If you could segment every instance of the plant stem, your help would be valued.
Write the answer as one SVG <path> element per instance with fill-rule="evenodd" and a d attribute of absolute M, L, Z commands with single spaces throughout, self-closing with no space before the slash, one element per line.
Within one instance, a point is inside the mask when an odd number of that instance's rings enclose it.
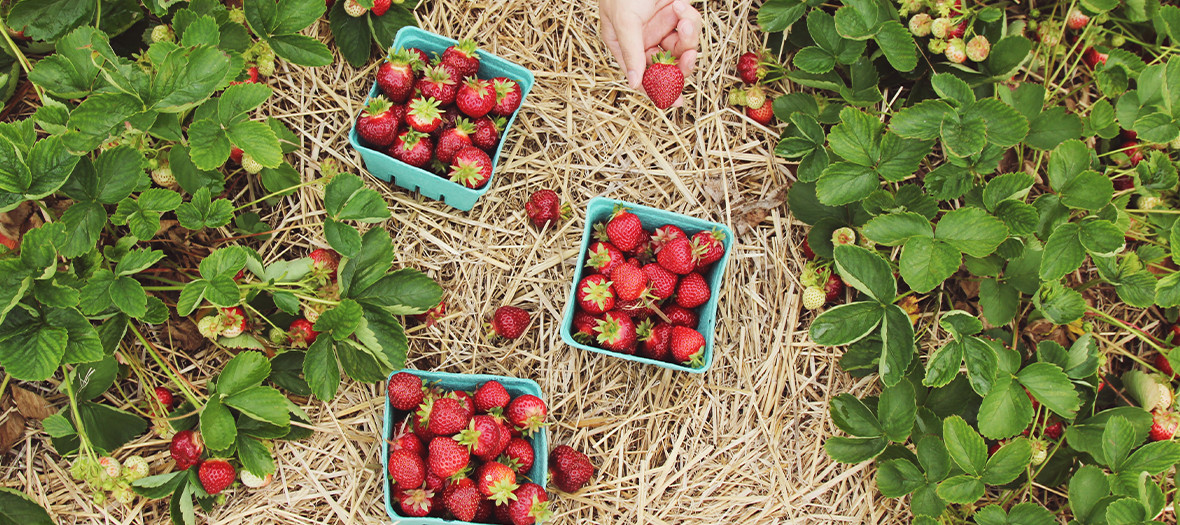
<path fill-rule="evenodd" d="M 32 64 L 12 39 L 9 33 L 9 29 L 3 20 L 0 20 L 0 31 L 9 49 L 17 59 L 25 73 L 27 78 L 32 69 Z M 45 94 L 40 86 L 30 80 L 30 82 L 38 96 L 39 100 L 44 104 Z"/>
<path fill-rule="evenodd" d="M 169 377 L 182 393 L 194 407 L 199 407 L 203 404 L 197 398 L 193 392 L 189 390 L 189 387 L 195 388 L 186 381 L 181 380 L 177 371 L 159 355 L 155 348 L 142 334 L 133 323 L 129 323 L 128 325 L 132 331 L 144 346 L 153 359 Z"/>
<path fill-rule="evenodd" d="M 66 391 L 74 421 L 76 431 L 79 438 L 79 448 L 78 453 L 80 457 L 84 453 L 89 456 L 94 457 L 89 440 L 84 428 L 77 403 L 76 395 L 73 391 L 72 381 L 71 381 L 69 372 L 63 365 L 62 369 L 63 375 L 63 385 Z"/>
<path fill-rule="evenodd" d="M 0 397 L 3 397 L 6 388 L 12 376 L 5 374 L 4 378 L 2 382 L 0 382 Z"/>
<path fill-rule="evenodd" d="M 268 199 L 290 191 L 313 185 L 317 185 L 322 183 L 323 179 L 315 179 L 279 191 L 268 194 L 254 201 L 241 205 L 234 209 L 235 212 L 262 202 Z"/>

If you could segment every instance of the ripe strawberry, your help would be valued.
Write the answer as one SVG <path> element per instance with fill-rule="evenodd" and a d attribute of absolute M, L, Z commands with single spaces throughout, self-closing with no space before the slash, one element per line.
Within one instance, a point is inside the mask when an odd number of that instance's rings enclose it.
<path fill-rule="evenodd" d="M 547 413 L 547 407 L 541 399 L 528 393 L 514 398 L 505 409 L 505 418 L 526 436 L 531 437 L 536 431 L 545 426 L 545 420 Z"/>
<path fill-rule="evenodd" d="M 412 431 L 419 439 L 424 444 L 431 442 L 436 436 L 429 431 L 429 418 L 435 398 L 433 394 L 427 393 L 424 397 L 422 402 L 414 411 L 411 415 L 406 417 L 410 420 Z"/>
<path fill-rule="evenodd" d="M 424 489 L 410 489 L 402 492 L 398 500 L 401 509 L 403 514 L 408 517 L 425 517 L 431 514 L 434 509 L 434 492 Z"/>
<path fill-rule="evenodd" d="M 231 338 L 241 335 L 247 328 L 247 320 L 244 309 L 238 305 L 234 307 L 226 308 L 221 308 L 221 315 L 223 319 L 221 333 L 223 337 Z"/>
<path fill-rule="evenodd" d="M 685 275 L 694 271 L 696 267 L 696 261 L 691 243 L 687 238 L 675 238 L 664 244 L 657 254 L 657 260 L 660 265 L 670 272 L 680 275 Z"/>
<path fill-rule="evenodd" d="M 469 146 L 459 150 L 454 154 L 451 164 L 451 168 L 449 176 L 451 181 L 461 184 L 469 188 L 480 188 L 486 185 L 492 174 L 492 163 L 490 157 L 481 149 Z"/>
<path fill-rule="evenodd" d="M 433 473 L 428 471 L 426 475 L 424 486 L 429 491 L 441 494 L 447 483 L 447 479 L 439 477 Z"/>
<path fill-rule="evenodd" d="M 586 455 L 566 445 L 561 445 L 550 451 L 550 469 L 555 482 L 559 489 L 568 493 L 576 492 L 588 483 L 594 474 L 594 467 Z"/>
<path fill-rule="evenodd" d="M 725 236 L 724 232 L 717 230 L 711 231 L 702 231 L 692 236 L 691 240 L 694 256 L 697 258 L 696 269 L 700 270 L 718 261 L 723 256 L 725 249 L 723 242 Z"/>
<path fill-rule="evenodd" d="M 947 46 L 944 53 L 948 60 L 954 63 L 961 64 L 966 61 L 966 46 L 961 38 L 955 38 L 948 41 Z"/>
<path fill-rule="evenodd" d="M 494 312 L 492 320 L 489 327 L 488 337 L 499 336 L 508 339 L 517 339 L 523 334 L 530 321 L 530 314 L 526 311 L 520 308 L 512 306 L 501 306 Z"/>
<path fill-rule="evenodd" d="M 573 338 L 577 341 L 584 344 L 588 343 L 596 338 L 596 330 L 598 322 L 601 318 L 599 315 L 591 314 L 577 307 L 572 320 Z"/>
<path fill-rule="evenodd" d="M 314 342 L 318 336 L 318 332 L 313 329 L 314 324 L 306 319 L 301 318 L 292 321 L 287 334 L 292 343 L 298 347 L 304 347 L 308 346 Z"/>
<path fill-rule="evenodd" d="M 473 520 L 479 508 L 480 500 L 480 495 L 478 490 L 470 484 L 451 484 L 454 486 L 449 487 L 444 494 L 443 502 L 444 506 L 458 521 L 469 522 Z M 471 482 L 465 478 L 466 481 Z"/>
<path fill-rule="evenodd" d="M 597 342 L 604 348 L 610 350 L 627 354 L 634 354 L 637 342 L 636 326 L 630 316 L 617 310 L 613 310 L 605 313 L 597 328 Z"/>
<path fill-rule="evenodd" d="M 531 469 L 534 462 L 534 450 L 529 442 L 521 438 L 511 438 L 498 461 L 508 466 L 519 474 L 525 474 Z"/>
<path fill-rule="evenodd" d="M 495 380 L 491 380 L 484 383 L 475 390 L 474 397 L 475 406 L 478 412 L 485 413 L 497 408 L 504 409 L 511 399 L 510 395 L 502 384 Z"/>
<path fill-rule="evenodd" d="M 227 488 L 236 480 L 236 471 L 225 459 L 210 459 L 201 463 L 198 469 L 198 477 L 204 490 L 211 495 L 215 495 Z"/>
<path fill-rule="evenodd" d="M 374 4 L 370 11 L 374 16 L 381 16 L 385 14 L 391 6 L 392 0 L 374 0 Z"/>
<path fill-rule="evenodd" d="M 1176 414 L 1169 411 L 1161 410 L 1152 410 L 1153 422 L 1150 431 L 1150 440 L 1157 441 L 1171 440 L 1175 433 L 1180 422 Z"/>
<path fill-rule="evenodd" d="M 711 291 L 708 284 L 700 273 L 693 272 L 683 277 L 677 287 L 675 300 L 677 305 L 686 308 L 695 308 L 707 302 L 711 296 Z"/>
<path fill-rule="evenodd" d="M 243 156 L 243 150 L 235 146 L 231 146 L 230 158 L 235 164 L 241 165 Z"/>
<path fill-rule="evenodd" d="M 532 483 L 525 483 L 514 491 L 515 499 L 509 502 L 507 506 L 507 513 L 511 520 L 513 525 L 531 525 L 545 521 L 552 516 L 552 511 L 548 507 L 548 498 L 543 487 Z"/>
<path fill-rule="evenodd" d="M 399 104 L 405 103 L 413 93 L 415 85 L 415 66 L 419 64 L 417 55 L 405 49 L 399 49 L 391 54 L 379 67 L 377 71 L 377 81 L 379 88 L 392 103 Z"/>
<path fill-rule="evenodd" d="M 423 76 L 417 80 L 414 87 L 416 92 L 423 98 L 433 98 L 442 106 L 448 106 L 454 103 L 459 86 L 457 81 L 448 70 L 440 66 L 430 66 L 425 69 Z"/>
<path fill-rule="evenodd" d="M 1134 188 L 1133 178 L 1127 175 L 1123 175 L 1114 178 L 1112 181 L 1115 191 L 1126 191 Z"/>
<path fill-rule="evenodd" d="M 462 73 L 463 78 L 477 75 L 480 65 L 480 59 L 476 43 L 468 39 L 464 39 L 446 49 L 441 56 L 441 62 L 452 65 Z"/>
<path fill-rule="evenodd" d="M 544 189 L 533 192 L 530 196 L 529 200 L 525 205 L 525 212 L 536 228 L 542 228 L 551 224 L 555 226 L 563 220 L 568 219 L 572 213 L 570 205 L 561 203 L 560 198 L 553 190 Z"/>
<path fill-rule="evenodd" d="M 428 430 L 433 434 L 439 436 L 448 436 L 456 434 L 468 425 L 470 418 L 462 402 L 450 397 L 444 397 L 435 401 L 429 416 Z"/>
<path fill-rule="evenodd" d="M 648 289 L 651 295 L 656 299 L 662 301 L 672 296 L 675 292 L 679 277 L 655 263 L 650 263 L 642 267 L 642 271 L 645 275 L 648 281 Z"/>
<path fill-rule="evenodd" d="M 439 477 L 446 478 L 453 476 L 468 465 L 471 456 L 467 448 L 450 437 L 442 436 L 433 438 L 429 443 L 427 463 L 429 470 Z"/>
<path fill-rule="evenodd" d="M 1154 366 L 1168 378 L 1174 380 L 1176 377 L 1174 370 L 1167 358 L 1164 354 L 1157 354 L 1154 360 Z"/>
<path fill-rule="evenodd" d="M 1136 166 L 1146 158 L 1142 150 L 1139 146 L 1139 142 L 1135 140 L 1127 140 L 1122 144 L 1120 149 L 1124 150 L 1132 167 Z M 1141 209 L 1149 209 L 1155 206 L 1145 208 L 1140 206 Z"/>
<path fill-rule="evenodd" d="M 409 452 L 418 457 L 422 457 L 426 455 L 426 449 L 421 440 L 414 434 L 403 430 L 403 433 L 397 436 L 390 444 L 390 453 L 401 450 Z"/>
<path fill-rule="evenodd" d="M 174 404 L 174 396 L 169 389 L 162 387 L 154 387 L 154 394 L 156 398 L 165 409 L 171 409 Z"/>
<path fill-rule="evenodd" d="M 815 286 L 809 286 L 804 289 L 802 297 L 802 304 L 805 309 L 810 310 L 815 310 L 823 307 L 826 301 L 826 294 L 823 288 Z"/>
<path fill-rule="evenodd" d="M 647 237 L 640 220 L 635 214 L 620 206 L 616 208 L 605 227 L 606 234 L 611 243 L 621 251 L 626 252 L 633 250 Z"/>
<path fill-rule="evenodd" d="M 344 7 L 344 11 L 350 16 L 356 18 L 364 15 L 368 10 L 368 9 L 360 5 L 357 0 L 345 0 Z"/>
<path fill-rule="evenodd" d="M 473 143 L 478 147 L 489 153 L 494 152 L 499 142 L 500 135 L 500 131 L 506 125 L 502 118 L 494 119 L 483 117 L 474 122 L 476 131 L 472 137 Z"/>
<path fill-rule="evenodd" d="M 430 133 L 439 128 L 442 124 L 442 114 L 440 110 L 440 103 L 437 99 L 431 98 L 416 97 L 410 100 L 408 107 L 408 111 L 405 118 L 405 123 L 415 131 L 423 133 Z"/>
<path fill-rule="evenodd" d="M 618 301 L 616 307 L 616 311 L 626 314 L 636 322 L 650 318 L 654 313 L 654 304 L 648 297 L 643 298 L 630 301 Z"/>
<path fill-rule="evenodd" d="M 671 324 L 696 329 L 698 322 L 698 318 L 696 314 L 690 310 L 674 304 L 662 306 L 662 311 L 668 318 Z"/>
<path fill-rule="evenodd" d="M 829 274 L 828 278 L 824 286 L 825 298 L 825 302 L 833 302 L 837 301 L 844 290 L 844 283 L 840 277 L 834 272 Z"/>
<path fill-rule="evenodd" d="M 393 105 L 383 97 L 379 96 L 370 101 L 363 115 L 357 120 L 357 131 L 361 138 L 372 144 L 384 147 L 388 146 L 393 142 L 397 128 L 400 124 L 397 118 L 397 113 L 392 110 Z"/>
<path fill-rule="evenodd" d="M 1044 432 L 1045 437 L 1055 440 L 1059 439 L 1063 435 L 1064 429 L 1064 424 L 1059 421 L 1045 427 Z"/>
<path fill-rule="evenodd" d="M 504 77 L 496 77 L 491 80 L 492 87 L 495 93 L 495 104 L 490 112 L 493 116 L 510 117 L 519 107 L 522 101 L 522 91 L 518 83 L 511 79 Z"/>
<path fill-rule="evenodd" d="M 761 58 L 759 54 L 752 52 L 747 52 L 739 57 L 737 65 L 737 71 L 743 83 L 752 85 L 760 83 L 767 73 L 766 69 L 761 63 Z"/>
<path fill-rule="evenodd" d="M 652 64 L 648 66 L 643 75 L 642 85 L 647 94 L 659 109 L 666 109 L 672 106 L 681 96 L 684 86 L 684 78 L 683 74 L 677 65 L 677 60 L 670 54 L 665 51 L 661 51 L 652 57 Z"/>
<path fill-rule="evenodd" d="M 470 122 L 465 119 L 460 118 L 455 121 L 455 126 L 446 129 L 440 134 L 435 152 L 436 159 L 444 163 L 451 163 L 456 152 L 466 147 L 472 146 L 471 136 L 474 132 L 474 127 Z"/>
<path fill-rule="evenodd" d="M 607 242 L 601 241 L 597 241 L 590 244 L 587 254 L 586 261 L 586 266 L 604 275 L 608 275 L 613 271 L 614 267 L 625 262 L 623 253 L 613 245 Z"/>
<path fill-rule="evenodd" d="M 1076 31 L 1083 29 L 1091 18 L 1081 11 L 1075 8 L 1070 11 L 1067 16 L 1066 24 L 1069 29 Z"/>
<path fill-rule="evenodd" d="M 516 472 L 510 467 L 495 461 L 489 461 L 476 470 L 475 479 L 475 484 L 480 494 L 488 498 L 498 505 L 506 504 L 510 499 L 513 493 L 519 486 L 516 482 Z"/>
<path fill-rule="evenodd" d="M 670 337 L 670 349 L 673 362 L 690 366 L 695 368 L 703 365 L 705 342 L 704 337 L 694 329 L 678 326 L 673 326 Z"/>
<path fill-rule="evenodd" d="M 388 473 L 394 484 L 403 489 L 418 488 L 425 482 L 425 465 L 421 457 L 407 450 L 398 450 L 391 453 L 388 462 Z"/>
<path fill-rule="evenodd" d="M 396 137 L 388 152 L 394 158 L 412 166 L 421 168 L 429 163 L 433 155 L 433 145 L 429 135 L 409 129 L 403 132 Z"/>
<path fill-rule="evenodd" d="M 459 390 L 455 390 L 446 395 L 459 401 L 463 406 L 467 414 L 468 418 L 475 417 L 476 411 L 474 400 L 472 396 L 469 392 Z"/>
<path fill-rule="evenodd" d="M 634 301 L 643 296 L 647 288 L 648 280 L 646 275 L 641 268 L 635 266 L 630 264 L 617 265 L 612 271 L 611 276 L 612 285 L 617 299 L 624 301 Z"/>
<path fill-rule="evenodd" d="M 405 372 L 398 372 L 389 379 L 387 390 L 387 396 L 390 404 L 394 409 L 405 411 L 415 410 L 423 401 L 425 396 L 421 377 Z"/>
<path fill-rule="evenodd" d="M 746 115 L 755 121 L 763 125 L 770 126 L 774 119 L 773 105 L 767 101 L 759 107 L 747 106 L 745 110 Z"/>
<path fill-rule="evenodd" d="M 663 322 L 653 323 L 650 319 L 646 319 L 637 326 L 637 332 L 640 343 L 637 353 L 642 356 L 663 361 L 670 357 L 670 339 L 672 324 Z"/>
<path fill-rule="evenodd" d="M 963 19 L 960 23 L 949 28 L 947 32 L 947 39 L 960 39 L 964 36 L 967 29 L 969 25 L 967 21 Z"/>
<path fill-rule="evenodd" d="M 459 88 L 455 100 L 460 111 L 469 116 L 476 119 L 486 116 L 496 104 L 496 93 L 492 83 L 472 77 L 466 80 Z"/>
<path fill-rule="evenodd" d="M 1108 58 L 1108 54 L 1099 52 L 1092 47 L 1088 47 L 1083 53 L 1083 62 L 1087 64 L 1091 69 L 1096 68 L 1098 64 L 1105 64 Z"/>
<path fill-rule="evenodd" d="M 467 447 L 472 455 L 485 461 L 495 458 L 499 453 L 499 446 L 501 439 L 501 427 L 494 417 L 484 415 L 478 415 L 471 419 L 470 423 L 456 437 L 458 442 Z"/>
<path fill-rule="evenodd" d="M 682 229 L 674 225 L 662 225 L 656 228 L 651 236 L 652 248 L 656 254 L 671 240 L 677 238 L 688 238 Z"/>

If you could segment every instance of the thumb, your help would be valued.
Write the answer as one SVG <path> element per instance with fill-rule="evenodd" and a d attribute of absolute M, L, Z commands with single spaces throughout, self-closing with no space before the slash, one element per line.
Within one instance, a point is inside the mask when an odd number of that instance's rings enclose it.
<path fill-rule="evenodd" d="M 641 83 L 643 72 L 646 67 L 646 59 L 643 42 L 642 28 L 640 23 L 636 20 L 628 20 L 619 24 L 615 31 L 620 47 L 629 84 L 632 89 L 638 89 Z"/>

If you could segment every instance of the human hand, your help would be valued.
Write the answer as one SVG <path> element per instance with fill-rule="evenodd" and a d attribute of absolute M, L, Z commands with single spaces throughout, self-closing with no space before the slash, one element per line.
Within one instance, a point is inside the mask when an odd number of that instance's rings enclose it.
<path fill-rule="evenodd" d="M 625 73 L 631 89 L 640 89 L 643 72 L 653 55 L 662 48 L 677 58 L 678 66 L 687 78 L 690 74 L 698 54 L 697 46 L 702 25 L 701 15 L 684 0 L 599 0 L 600 36 L 611 51 Z M 675 102 L 674 106 L 683 106 L 683 96 Z"/>

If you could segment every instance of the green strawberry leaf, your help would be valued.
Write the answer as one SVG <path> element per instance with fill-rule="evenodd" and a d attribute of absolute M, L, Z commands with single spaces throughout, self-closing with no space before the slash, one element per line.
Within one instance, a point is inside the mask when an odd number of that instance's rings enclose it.
<path fill-rule="evenodd" d="M 927 483 L 925 478 L 917 466 L 907 459 L 898 458 L 879 463 L 876 475 L 876 481 L 878 489 L 882 496 L 893 498 L 899 498 L 911 493 Z"/>

